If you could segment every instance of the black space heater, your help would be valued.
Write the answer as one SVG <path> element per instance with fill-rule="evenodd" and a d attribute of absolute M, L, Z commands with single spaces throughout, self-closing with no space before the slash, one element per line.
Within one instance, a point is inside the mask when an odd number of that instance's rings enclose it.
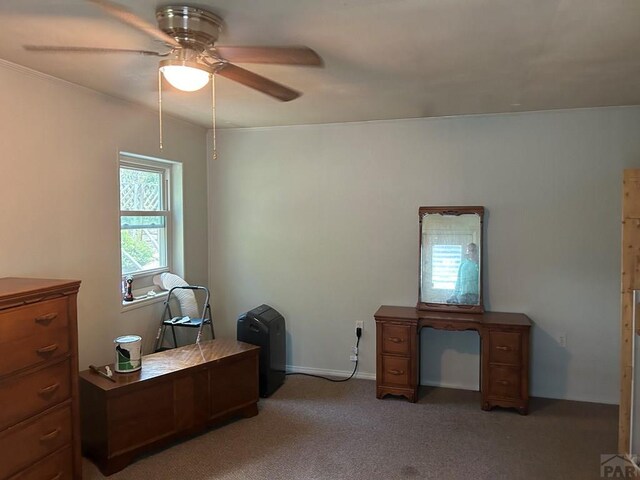
<path fill-rule="evenodd" d="M 237 322 L 237 340 L 255 345 L 260 346 L 259 363 L 259 389 L 261 397 L 268 397 L 278 389 L 285 381 L 286 348 L 285 323 L 283 316 L 269 305 L 264 304 L 240 316 Z"/>

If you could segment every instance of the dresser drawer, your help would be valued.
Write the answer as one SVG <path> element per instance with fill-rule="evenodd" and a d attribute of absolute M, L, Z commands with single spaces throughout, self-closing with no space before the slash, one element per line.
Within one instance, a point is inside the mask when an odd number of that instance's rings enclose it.
<path fill-rule="evenodd" d="M 70 361 L 66 360 L 62 362 L 25 375 L 14 376 L 0 382 L 0 405 L 2 405 L 2 414 L 0 418 L 0 430 L 41 412 L 65 400 L 70 397 Z"/>
<path fill-rule="evenodd" d="M 11 309 L 0 313 L 0 370 L 0 376 L 65 355 L 69 350 L 69 336 L 68 301 L 65 297 L 46 301 Z"/>
<path fill-rule="evenodd" d="M 71 412 L 69 405 L 47 414 L 19 424 L 0 433 L 0 479 L 16 473 L 60 448 L 70 443 L 72 435 Z"/>
<path fill-rule="evenodd" d="M 10 343 L 20 339 L 37 335 L 49 328 L 56 328 L 68 325 L 68 301 L 66 297 L 61 297 L 15 308 L 0 312 L 0 338 L 3 343 Z"/>
<path fill-rule="evenodd" d="M 72 451 L 70 446 L 47 457 L 12 477 L 8 480 L 73 480 L 73 468 Z"/>
<path fill-rule="evenodd" d="M 55 329 L 49 328 L 41 334 L 32 336 L 13 342 L 10 346 L 3 342 L 0 343 L 0 351 L 3 353 L 0 356 L 0 376 L 28 367 L 33 366 L 58 358 L 65 356 L 69 351 L 69 333 L 67 327 L 61 327 Z"/>
<path fill-rule="evenodd" d="M 393 354 L 403 354 L 408 355 L 410 351 L 411 327 L 402 325 L 384 324 L 382 326 L 382 353 Z"/>
<path fill-rule="evenodd" d="M 489 394 L 491 397 L 512 398 L 516 399 L 521 397 L 521 370 L 519 367 L 503 366 L 495 366 L 491 365 L 489 373 Z"/>
<path fill-rule="evenodd" d="M 388 356 L 382 355 L 382 385 L 395 386 L 402 386 L 406 387 L 410 385 L 410 358 Z"/>
<path fill-rule="evenodd" d="M 489 331 L 489 363 L 497 363 L 517 366 L 521 365 L 522 360 L 521 341 L 521 334 L 517 332 L 503 332 Z"/>

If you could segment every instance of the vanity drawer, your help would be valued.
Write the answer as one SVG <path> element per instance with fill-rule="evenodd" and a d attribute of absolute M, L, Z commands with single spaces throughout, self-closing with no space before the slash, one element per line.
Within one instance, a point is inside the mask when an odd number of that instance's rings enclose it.
<path fill-rule="evenodd" d="M 508 398 L 521 398 L 521 370 L 519 367 L 505 366 L 494 366 L 490 366 L 489 379 L 489 396 L 493 397 Z"/>
<path fill-rule="evenodd" d="M 521 345 L 522 337 L 520 333 L 516 332 L 505 332 L 489 331 L 489 359 L 490 363 L 497 363 L 517 366 L 521 365 L 522 359 L 522 354 Z"/>
<path fill-rule="evenodd" d="M 19 422 L 31 416 L 44 411 L 70 397 L 70 363 L 68 359 L 60 363 L 46 367 L 25 375 L 15 376 L 0 382 L 0 405 L 2 405 L 2 415 L 0 419 L 0 430 Z"/>
<path fill-rule="evenodd" d="M 407 358 L 382 355 L 382 385 L 394 386 L 410 386 L 410 358 Z"/>
<path fill-rule="evenodd" d="M 63 408 L 58 409 L 36 419 L 27 421 L 6 430 L 0 434 L 0 478 L 5 478 L 21 470 L 66 445 L 70 444 L 72 435 L 71 414 L 70 405 Z"/>
<path fill-rule="evenodd" d="M 51 455 L 38 462 L 32 466 L 12 477 L 8 480 L 73 480 L 73 464 L 71 447 L 68 447 Z"/>
<path fill-rule="evenodd" d="M 411 326 L 387 324 L 382 324 L 382 354 L 397 354 L 408 355 L 410 352 Z"/>

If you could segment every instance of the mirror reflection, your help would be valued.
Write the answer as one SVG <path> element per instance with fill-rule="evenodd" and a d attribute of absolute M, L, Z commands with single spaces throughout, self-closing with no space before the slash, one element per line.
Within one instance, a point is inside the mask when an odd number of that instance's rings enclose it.
<path fill-rule="evenodd" d="M 422 309 L 482 311 L 481 283 L 482 227 L 483 207 L 420 207 L 421 229 L 420 252 L 420 297 L 418 305 Z"/>

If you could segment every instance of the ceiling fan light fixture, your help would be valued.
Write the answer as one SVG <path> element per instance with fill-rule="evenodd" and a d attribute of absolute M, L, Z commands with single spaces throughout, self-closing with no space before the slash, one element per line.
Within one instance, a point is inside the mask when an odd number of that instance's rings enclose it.
<path fill-rule="evenodd" d="M 167 81 L 174 87 L 182 91 L 191 92 L 199 90 L 208 84 L 212 72 L 206 66 L 193 62 L 189 62 L 168 60 L 161 62 L 160 70 Z"/>

